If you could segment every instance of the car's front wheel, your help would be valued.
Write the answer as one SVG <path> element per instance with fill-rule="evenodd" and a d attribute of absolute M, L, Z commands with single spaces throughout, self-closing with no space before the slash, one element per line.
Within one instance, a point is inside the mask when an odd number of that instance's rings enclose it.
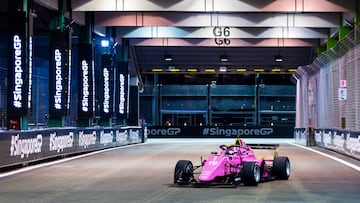
<path fill-rule="evenodd" d="M 277 179 L 286 180 L 289 178 L 290 174 L 290 162 L 288 158 L 289 157 L 276 157 L 274 158 L 273 167 L 273 173 L 274 175 Z"/>
<path fill-rule="evenodd" d="M 177 184 L 182 184 L 184 185 L 191 184 L 194 178 L 193 171 L 193 165 L 191 161 L 185 160 L 179 160 L 176 165 L 175 167 L 174 174 L 174 183 Z"/>
<path fill-rule="evenodd" d="M 256 162 L 245 162 L 242 171 L 242 182 L 247 186 L 257 186 L 260 181 L 261 177 L 260 168 Z"/>

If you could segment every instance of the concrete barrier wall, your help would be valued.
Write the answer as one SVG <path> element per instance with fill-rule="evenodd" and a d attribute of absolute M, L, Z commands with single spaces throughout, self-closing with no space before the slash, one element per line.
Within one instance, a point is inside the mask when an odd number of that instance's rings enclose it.
<path fill-rule="evenodd" d="M 321 146 L 332 150 L 352 156 L 358 159 L 360 159 L 360 133 L 358 132 L 341 131 L 330 129 L 316 129 L 315 132 L 315 141 L 317 146 Z"/>
<path fill-rule="evenodd" d="M 295 142 L 303 145 L 308 146 L 314 145 L 326 148 L 358 159 L 360 159 L 360 132 L 343 131 L 332 129 L 315 129 L 295 128 L 294 131 Z"/>
<path fill-rule="evenodd" d="M 138 143 L 145 142 L 146 138 L 143 134 L 143 130 L 139 127 L 128 127 L 106 128 L 53 128 L 41 130 L 25 131 L 6 131 L 0 132 L 0 168 L 3 167 L 28 163 L 48 158 L 86 152 L 98 150 L 113 147 Z"/>
<path fill-rule="evenodd" d="M 295 128 L 294 131 L 294 138 L 296 143 L 299 144 L 306 146 L 308 146 L 307 140 L 308 136 L 308 132 L 306 128 Z"/>

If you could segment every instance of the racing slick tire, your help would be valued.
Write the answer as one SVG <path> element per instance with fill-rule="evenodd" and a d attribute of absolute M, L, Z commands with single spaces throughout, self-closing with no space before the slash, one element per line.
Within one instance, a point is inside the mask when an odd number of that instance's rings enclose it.
<path fill-rule="evenodd" d="M 273 173 L 276 179 L 285 180 L 286 180 L 289 178 L 290 174 L 290 162 L 288 158 L 289 157 L 275 157 L 273 163 Z"/>
<path fill-rule="evenodd" d="M 176 165 L 175 167 L 174 174 L 174 183 L 177 184 L 186 185 L 191 184 L 194 179 L 193 171 L 194 171 L 192 162 L 187 160 L 179 160 Z"/>
<path fill-rule="evenodd" d="M 255 162 L 245 162 L 243 167 L 242 170 L 242 182 L 247 186 L 257 186 L 260 181 L 261 177 L 260 168 Z"/>

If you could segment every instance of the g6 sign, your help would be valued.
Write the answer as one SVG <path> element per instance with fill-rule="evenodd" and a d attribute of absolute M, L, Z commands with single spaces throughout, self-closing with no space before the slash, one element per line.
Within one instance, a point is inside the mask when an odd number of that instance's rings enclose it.
<path fill-rule="evenodd" d="M 217 38 L 215 38 L 215 43 L 220 46 L 221 45 L 225 44 L 226 45 L 230 45 L 231 42 L 230 39 L 226 38 L 230 36 L 230 27 L 223 27 L 225 28 L 220 27 L 216 26 L 218 27 L 214 27 L 213 31 L 213 35 Z M 224 38 L 221 38 L 222 37 Z"/>
<path fill-rule="evenodd" d="M 229 37 L 230 35 L 230 27 L 223 27 L 225 28 L 219 27 L 214 27 L 213 31 L 213 35 L 216 37 Z"/>
<path fill-rule="evenodd" d="M 220 46 L 221 45 L 225 44 L 226 45 L 230 45 L 231 42 L 230 39 L 224 38 L 215 38 L 215 43 Z"/>

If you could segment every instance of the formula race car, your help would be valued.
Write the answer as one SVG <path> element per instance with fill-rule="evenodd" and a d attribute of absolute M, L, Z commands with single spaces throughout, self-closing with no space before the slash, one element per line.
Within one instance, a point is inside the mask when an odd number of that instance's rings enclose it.
<path fill-rule="evenodd" d="M 247 186 L 256 186 L 259 182 L 263 182 L 276 179 L 287 180 L 290 175 L 290 162 L 288 157 L 278 156 L 278 151 L 279 145 L 273 145 L 257 144 L 253 145 L 247 144 L 241 139 L 237 139 L 235 144 L 224 145 L 220 145 L 220 153 L 215 152 L 211 152 L 211 156 L 206 159 L 201 161 L 201 165 L 195 167 L 190 160 L 179 160 L 175 166 L 174 175 L 174 183 L 180 185 L 207 185 L 205 186 L 214 185 L 227 184 L 236 186 L 242 183 Z M 253 149 L 274 149 L 274 155 L 273 159 L 259 159 L 255 157 Z M 200 174 L 197 181 L 195 178 L 194 174 Z M 201 171 L 196 173 L 199 168 Z"/>

